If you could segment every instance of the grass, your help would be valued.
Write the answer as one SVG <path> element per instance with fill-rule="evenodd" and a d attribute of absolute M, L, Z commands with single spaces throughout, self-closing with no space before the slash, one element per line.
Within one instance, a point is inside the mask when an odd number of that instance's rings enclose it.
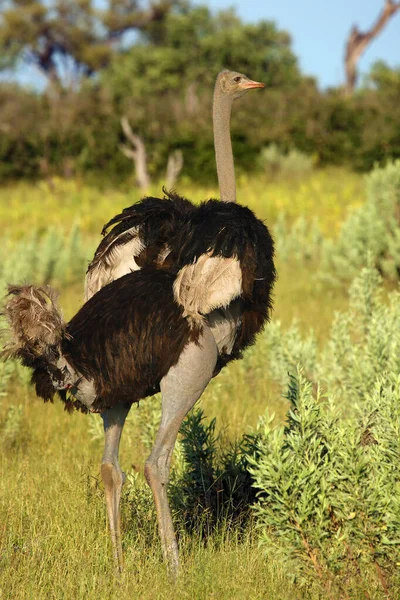
<path fill-rule="evenodd" d="M 73 223 L 78 223 L 85 234 L 98 236 L 103 224 L 125 207 L 139 200 L 141 196 L 136 188 L 126 191 L 112 189 L 100 190 L 75 180 L 68 181 L 55 178 L 50 181 L 41 181 L 33 184 L 21 183 L 0 189 L 0 220 L 7 224 L 7 231 L 18 237 L 23 237 L 29 229 L 45 230 L 49 225 L 54 225 L 65 231 L 69 231 Z M 258 216 L 272 224 L 282 212 L 292 221 L 301 215 L 318 218 L 325 232 L 331 234 L 335 231 L 350 207 L 358 206 L 364 199 L 364 185 L 362 176 L 337 169 L 329 169 L 313 172 L 304 177 L 295 179 L 277 178 L 269 180 L 265 177 L 239 178 L 237 194 L 240 202 L 255 210 Z M 203 187 L 183 182 L 176 187 L 180 193 L 196 202 L 212 197 L 218 197 L 217 187 Z M 161 182 L 149 190 L 149 195 L 161 196 Z"/>
<path fill-rule="evenodd" d="M 319 597 L 317 593 L 298 589 L 287 572 L 278 567 L 273 557 L 266 558 L 257 545 L 257 536 L 253 526 L 245 536 L 223 526 L 205 545 L 197 535 L 184 534 L 180 540 L 182 575 L 176 584 L 171 583 L 163 565 L 154 521 L 145 524 L 151 538 L 143 534 L 134 538 L 127 524 L 132 520 L 127 499 L 123 498 L 123 529 L 126 569 L 119 581 L 113 572 L 99 467 L 102 449 L 101 443 L 90 436 L 87 417 L 80 414 L 66 415 L 60 403 L 41 405 L 28 386 L 14 385 L 0 403 L 0 425 L 5 422 L 10 406 L 22 406 L 22 419 L 15 437 L 3 441 L 0 454 L 0 599 L 103 599 L 137 597 L 143 599 L 260 599 L 293 600 Z M 35 185 L 21 184 L 0 190 L 0 219 L 7 223 L 9 234 L 17 240 L 33 228 L 44 228 L 44 221 L 68 231 L 74 221 L 79 223 L 85 235 L 93 239 L 106 219 L 138 199 L 136 192 L 100 191 L 76 183 L 56 180 L 51 188 L 44 182 Z M 363 185 L 360 176 L 335 171 L 322 171 L 297 181 L 240 180 L 238 197 L 272 224 L 282 210 L 293 220 L 301 214 L 319 217 L 324 231 L 334 233 L 348 210 L 362 201 Z M 232 440 L 250 429 L 268 405 L 279 420 L 283 419 L 287 408 L 278 385 L 269 379 L 261 340 L 248 361 L 231 365 L 212 382 L 200 402 L 208 418 L 216 417 L 219 430 Z M 331 324 L 333 313 L 346 305 L 347 297 L 344 289 L 317 283 L 312 276 L 312 267 L 278 263 L 279 279 L 276 289 L 274 318 L 288 325 L 295 317 L 304 331 L 314 328 L 317 338 L 323 339 Z M 142 469 L 147 450 L 134 435 L 125 435 L 121 445 L 121 464 L 124 470 Z M 68 319 L 81 303 L 82 281 L 62 290 L 60 302 Z M 181 192 L 196 200 L 217 194 L 215 189 L 197 189 L 183 184 Z M 378 598 L 371 586 L 370 598 Z"/>
<path fill-rule="evenodd" d="M 100 444 L 89 437 L 85 415 L 76 414 L 69 418 L 64 412 L 60 403 L 39 406 L 30 389 L 19 389 L 16 393 L 24 408 L 23 435 L 1 454 L 0 501 L 1 520 L 0 531 L 0 598 L 11 598 L 127 598 L 135 595 L 140 598 L 263 598 L 296 598 L 295 591 L 282 572 L 266 561 L 251 533 L 244 539 L 238 539 L 234 532 L 223 530 L 204 547 L 195 536 L 181 539 L 182 578 L 176 586 L 169 581 L 162 562 L 154 522 L 150 525 L 154 533 L 149 546 L 148 539 L 132 539 L 128 531 L 124 531 L 126 569 L 121 581 L 115 579 L 110 558 L 111 553 L 99 475 Z M 128 441 L 123 440 L 122 455 L 124 468 L 130 468 L 130 461 L 138 459 Z M 11 393 L 5 404 L 13 402 Z M 130 519 L 126 513 L 124 521 Z"/>
<path fill-rule="evenodd" d="M 155 522 L 135 524 L 152 532 L 152 536 L 133 537 L 128 524 L 132 521 L 126 496 L 122 499 L 125 571 L 120 581 L 115 578 L 112 567 L 110 544 L 105 516 L 103 495 L 99 475 L 101 444 L 89 436 L 86 417 L 80 414 L 66 415 L 60 403 L 52 405 L 39 405 L 31 390 L 19 388 L 7 398 L 2 409 L 16 400 L 23 404 L 24 414 L 20 435 L 13 445 L 2 448 L 0 463 L 0 598 L 31 599 L 121 599 L 135 597 L 143 599 L 239 599 L 243 598 L 287 600 L 318 598 L 318 596 L 298 589 L 272 557 L 266 558 L 257 545 L 256 532 L 251 528 L 246 536 L 239 537 L 234 530 L 221 529 L 204 544 L 196 535 L 180 537 L 182 576 L 176 585 L 171 583 L 162 564 Z M 129 470 L 133 461 L 141 468 L 142 460 L 132 439 L 123 438 L 121 453 L 123 469 Z M 371 598 L 379 598 L 371 589 Z"/>

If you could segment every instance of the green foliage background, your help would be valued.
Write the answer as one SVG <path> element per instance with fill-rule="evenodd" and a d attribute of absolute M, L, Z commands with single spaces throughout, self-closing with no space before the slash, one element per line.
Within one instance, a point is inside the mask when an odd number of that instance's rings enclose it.
<path fill-rule="evenodd" d="M 400 110 L 398 100 L 400 72 L 379 63 L 375 65 L 354 97 L 344 98 L 340 89 L 319 90 L 317 82 L 301 73 L 291 46 L 290 35 L 271 22 L 244 24 L 232 10 L 214 14 L 209 9 L 182 1 L 156 3 L 160 15 L 141 26 L 147 3 L 137 13 L 127 0 L 103 4 L 109 8 L 100 11 L 91 3 L 29 1 L 22 3 L 13 1 L 0 22 L 0 43 L 5 65 L 28 58 L 48 79 L 48 87 L 40 93 L 2 82 L 0 86 L 0 178 L 4 180 L 68 174 L 86 176 L 97 182 L 112 179 L 118 186 L 132 178 L 132 164 L 116 149 L 123 138 L 119 120 L 123 114 L 128 117 L 135 132 L 142 136 L 147 148 L 151 176 L 159 177 L 164 173 L 169 153 L 176 148 L 182 149 L 184 158 L 184 176 L 198 182 L 214 184 L 215 176 L 211 122 L 211 95 L 216 74 L 222 67 L 238 70 L 267 83 L 266 91 L 248 96 L 235 107 L 232 127 L 234 149 L 238 173 L 262 170 L 258 158 L 270 144 L 274 144 L 285 154 L 295 149 L 310 156 L 318 165 L 343 165 L 358 170 L 369 170 L 375 162 L 383 163 L 386 159 L 400 157 Z M 50 54 L 41 58 L 47 46 Z M 130 38 L 122 35 L 131 31 Z"/>

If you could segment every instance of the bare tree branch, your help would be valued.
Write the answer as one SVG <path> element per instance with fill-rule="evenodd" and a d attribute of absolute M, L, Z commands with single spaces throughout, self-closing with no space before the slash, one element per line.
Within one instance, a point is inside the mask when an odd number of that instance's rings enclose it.
<path fill-rule="evenodd" d="M 385 4 L 380 14 L 377 18 L 375 22 L 369 30 L 365 32 L 361 32 L 356 25 L 353 25 L 347 41 L 345 55 L 345 62 L 346 82 L 344 88 L 345 95 L 352 95 L 358 78 L 357 67 L 358 63 L 361 56 L 367 47 L 375 37 L 377 37 L 391 17 L 400 9 L 400 2 L 395 2 L 392 0 L 385 0 Z"/>
<path fill-rule="evenodd" d="M 168 191 L 173 188 L 179 176 L 183 166 L 183 156 L 182 151 L 179 149 L 174 151 L 169 154 L 168 159 L 166 173 L 166 187 Z"/>
<path fill-rule="evenodd" d="M 119 149 L 126 157 L 134 162 L 136 178 L 138 186 L 142 191 L 146 191 L 150 186 L 151 182 L 147 167 L 147 156 L 144 142 L 141 137 L 134 133 L 126 116 L 123 116 L 120 121 L 123 132 L 129 144 L 119 144 Z M 169 153 L 166 172 L 166 189 L 172 189 L 178 178 L 184 164 L 182 151 L 179 149 Z"/>
<path fill-rule="evenodd" d="M 123 116 L 120 121 L 122 129 L 127 139 L 130 143 L 132 147 L 123 144 L 119 145 L 120 151 L 128 158 L 134 162 L 136 178 L 138 186 L 142 191 L 146 191 L 150 186 L 151 181 L 148 173 L 147 164 L 147 156 L 144 142 L 138 135 L 133 132 L 128 120 L 126 116 Z"/>
<path fill-rule="evenodd" d="M 128 158 L 133 161 L 136 159 L 136 152 L 127 146 L 122 144 L 121 143 L 118 147 L 121 152 Z"/>

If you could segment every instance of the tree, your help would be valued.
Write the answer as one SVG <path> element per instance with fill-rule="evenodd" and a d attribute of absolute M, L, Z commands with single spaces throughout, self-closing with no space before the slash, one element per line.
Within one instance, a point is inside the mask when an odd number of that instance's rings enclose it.
<path fill-rule="evenodd" d="M 94 0 L 0 0 L 0 41 L 1 67 L 8 67 L 20 60 L 33 64 L 53 83 L 60 84 L 63 80 L 71 83 L 82 77 L 91 75 L 107 65 L 125 33 L 130 31 L 143 32 L 152 25 L 163 20 L 177 0 L 160 0 L 150 3 L 147 7 L 143 7 L 139 0 L 106 0 L 104 9 L 99 9 Z"/>
<path fill-rule="evenodd" d="M 234 12 L 230 10 L 221 12 L 214 16 L 207 7 L 193 7 L 182 3 L 179 7 L 165 15 L 165 19 L 149 26 L 143 36 L 126 52 L 114 56 L 109 68 L 102 76 L 102 81 L 112 86 L 116 97 L 126 97 L 128 94 L 135 98 L 186 90 L 189 85 L 196 87 L 213 85 L 216 73 L 223 68 L 241 70 L 255 79 L 259 78 L 266 83 L 269 88 L 289 85 L 298 82 L 301 78 L 297 64 L 297 60 L 290 47 L 291 41 L 289 34 L 285 31 L 278 30 L 273 22 L 261 21 L 256 24 L 244 24 Z"/>
<path fill-rule="evenodd" d="M 346 44 L 345 57 L 345 62 L 346 82 L 344 88 L 345 95 L 352 95 L 358 78 L 357 67 L 360 58 L 368 46 L 379 34 L 383 29 L 389 20 L 400 8 L 400 2 L 397 3 L 392 0 L 385 0 L 384 7 L 372 27 L 367 32 L 361 32 L 356 25 L 353 25 Z"/>
<path fill-rule="evenodd" d="M 94 83 L 109 91 L 117 114 L 127 115 L 136 135 L 140 136 L 149 151 L 149 172 L 152 177 L 163 169 L 171 150 L 181 148 L 185 161 L 185 174 L 192 176 L 196 173 L 209 180 L 215 176 L 211 114 L 212 91 L 217 73 L 223 68 L 239 70 L 251 77 L 266 83 L 269 92 L 280 90 L 282 95 L 289 89 L 294 89 L 303 78 L 299 71 L 296 58 L 291 50 L 289 33 L 278 29 L 274 23 L 265 21 L 255 24 L 244 24 L 232 10 L 214 14 L 208 8 L 182 4 L 167 14 L 164 20 L 151 25 L 135 44 L 124 52 L 115 54 L 110 64 Z M 240 164 L 245 168 L 254 163 L 259 133 L 261 117 L 266 101 L 266 94 L 261 98 L 248 98 L 235 112 L 232 124 L 233 140 L 238 169 Z M 258 114 L 253 127 L 252 112 Z"/>
<path fill-rule="evenodd" d="M 391 68 L 383 61 L 377 61 L 372 66 L 370 72 L 367 76 L 366 81 L 366 86 L 375 89 L 379 92 L 382 92 L 394 95 L 398 98 L 400 93 L 400 68 Z"/>

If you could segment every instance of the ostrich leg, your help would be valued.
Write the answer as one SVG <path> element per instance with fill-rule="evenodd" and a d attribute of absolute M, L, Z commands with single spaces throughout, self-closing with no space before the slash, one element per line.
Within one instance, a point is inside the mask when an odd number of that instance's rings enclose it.
<path fill-rule="evenodd" d="M 208 327 L 204 327 L 203 333 L 199 340 L 199 344 L 192 343 L 188 344 L 182 353 L 178 362 L 161 381 L 162 405 L 162 415 L 154 446 L 145 466 L 145 476 L 152 490 L 156 507 L 163 554 L 165 560 L 174 576 L 178 573 L 178 549 L 167 496 L 167 487 L 172 453 L 180 426 L 187 413 L 199 398 L 212 377 L 217 358 L 217 348 L 211 331 Z"/>
<path fill-rule="evenodd" d="M 123 564 L 122 548 L 120 530 L 120 517 L 119 508 L 122 486 L 125 480 L 125 476 L 120 467 L 118 460 L 118 454 L 121 435 L 127 415 L 131 407 L 117 406 L 102 413 L 105 435 L 105 446 L 102 460 L 101 473 L 104 484 L 108 518 L 112 541 L 114 560 L 117 571 L 122 572 Z"/>

